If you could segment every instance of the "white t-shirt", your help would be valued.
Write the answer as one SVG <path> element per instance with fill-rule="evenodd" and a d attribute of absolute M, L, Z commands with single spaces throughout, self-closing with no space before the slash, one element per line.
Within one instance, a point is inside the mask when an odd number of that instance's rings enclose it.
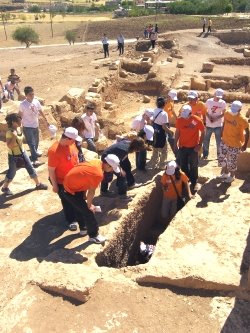
<path fill-rule="evenodd" d="M 36 128 L 39 126 L 39 115 L 42 108 L 40 103 L 35 97 L 31 103 L 26 99 L 20 103 L 19 111 L 20 111 L 22 118 L 22 123 L 23 127 L 27 127 Z"/>
<path fill-rule="evenodd" d="M 131 126 L 132 129 L 138 132 L 142 129 L 143 129 L 146 124 L 146 122 L 143 118 L 142 115 L 138 115 L 140 116 L 136 116 L 133 120 Z"/>
<path fill-rule="evenodd" d="M 94 138 L 95 136 L 95 122 L 97 121 L 97 117 L 95 113 L 94 113 L 90 116 L 88 116 L 85 112 L 81 117 L 83 120 L 86 128 L 83 132 L 83 134 L 86 139 L 90 138 Z"/>
<path fill-rule="evenodd" d="M 153 122 L 159 125 L 167 124 L 168 122 L 168 117 L 167 113 L 164 110 L 157 108 L 154 110 L 153 121 Z M 160 115 L 159 113 L 160 111 Z"/>
<path fill-rule="evenodd" d="M 212 98 L 211 98 L 206 101 L 207 110 L 207 114 L 209 114 L 212 118 L 216 118 L 218 116 L 223 114 L 223 112 L 226 108 L 226 103 L 225 101 L 221 99 L 217 102 Z M 212 122 L 206 116 L 206 126 L 211 128 L 222 127 L 223 125 L 224 117 L 222 117 Z"/>

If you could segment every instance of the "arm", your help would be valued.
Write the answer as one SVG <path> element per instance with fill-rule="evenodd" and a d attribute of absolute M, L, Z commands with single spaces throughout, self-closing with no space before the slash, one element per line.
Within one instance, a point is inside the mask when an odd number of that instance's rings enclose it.
<path fill-rule="evenodd" d="M 249 139 L 249 128 L 246 128 L 245 131 L 245 141 L 242 147 L 241 146 L 241 151 L 245 151 L 246 150 Z"/>
<path fill-rule="evenodd" d="M 48 167 L 48 171 L 50 180 L 52 184 L 53 192 L 58 193 L 58 186 L 56 178 L 55 171 L 56 168 L 52 167 Z"/>
<path fill-rule="evenodd" d="M 95 195 L 95 192 L 96 188 L 90 188 L 87 192 L 87 205 L 90 210 L 94 211 L 94 207 L 95 208 L 92 203 L 93 199 Z"/>
<path fill-rule="evenodd" d="M 173 131 L 168 128 L 167 124 L 163 124 L 162 127 L 165 131 L 167 134 L 173 135 Z"/>
<path fill-rule="evenodd" d="M 180 132 L 179 129 L 176 129 L 175 135 L 174 148 L 176 151 L 177 149 L 177 144 L 179 140 L 180 136 Z"/>
<path fill-rule="evenodd" d="M 205 130 L 201 131 L 201 133 L 198 145 L 193 149 L 197 152 L 198 152 L 202 146 L 202 145 L 204 139 L 205 131 L 203 131 Z"/>
<path fill-rule="evenodd" d="M 189 199 L 195 198 L 194 197 L 191 192 L 190 187 L 188 182 L 185 182 L 185 186 L 188 196 Z"/>
<path fill-rule="evenodd" d="M 40 113 L 48 125 L 48 122 L 42 108 L 41 108 L 39 113 Z"/>

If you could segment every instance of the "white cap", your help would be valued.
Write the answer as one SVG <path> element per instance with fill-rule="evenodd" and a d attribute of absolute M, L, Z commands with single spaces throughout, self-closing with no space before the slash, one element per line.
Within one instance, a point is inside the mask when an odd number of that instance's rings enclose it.
<path fill-rule="evenodd" d="M 240 111 L 242 107 L 242 103 L 239 101 L 238 100 L 234 101 L 231 105 L 231 111 L 232 113 L 236 113 Z"/>
<path fill-rule="evenodd" d="M 149 108 L 144 110 L 144 114 L 148 116 L 150 118 L 152 118 L 154 115 L 154 109 L 151 109 Z"/>
<path fill-rule="evenodd" d="M 63 134 L 68 138 L 72 139 L 79 142 L 82 142 L 82 138 L 78 135 L 78 130 L 73 127 L 69 127 L 67 128 L 66 128 Z"/>
<path fill-rule="evenodd" d="M 149 141 L 153 141 L 154 129 L 151 125 L 145 125 L 143 129 L 146 135 L 146 139 Z"/>
<path fill-rule="evenodd" d="M 56 137 L 57 127 L 55 125 L 51 124 L 51 126 L 50 124 L 48 128 L 51 134 L 51 137 L 54 138 Z"/>
<path fill-rule="evenodd" d="M 183 106 L 181 110 L 180 116 L 183 118 L 188 118 L 188 117 L 192 111 L 192 109 L 190 105 L 187 104 L 183 105 Z"/>
<path fill-rule="evenodd" d="M 173 89 L 169 91 L 168 94 L 168 95 L 171 99 L 176 101 L 177 99 L 178 101 L 177 95 L 177 91 Z"/>
<path fill-rule="evenodd" d="M 190 91 L 189 92 L 187 97 L 191 99 L 195 99 L 198 98 L 198 94 L 197 91 L 192 90 Z"/>
<path fill-rule="evenodd" d="M 120 161 L 118 157 L 116 155 L 112 154 L 108 154 L 104 159 L 113 169 L 113 170 L 115 173 L 119 173 L 121 171 L 120 166 Z"/>
<path fill-rule="evenodd" d="M 218 90 L 217 88 L 214 94 L 215 97 L 222 98 L 224 93 L 224 90 L 220 88 Z"/>
<path fill-rule="evenodd" d="M 175 161 L 171 161 L 167 163 L 166 172 L 167 175 L 173 175 L 175 172 L 175 168 L 176 170 L 177 165 Z"/>

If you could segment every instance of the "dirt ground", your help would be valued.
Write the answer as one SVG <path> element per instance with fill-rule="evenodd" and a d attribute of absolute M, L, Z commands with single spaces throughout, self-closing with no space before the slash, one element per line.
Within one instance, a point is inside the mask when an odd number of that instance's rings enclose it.
<path fill-rule="evenodd" d="M 249 303 L 235 300 L 232 296 L 214 292 L 194 291 L 190 289 L 168 288 L 157 286 L 140 286 L 134 283 L 114 282 L 100 278 L 92 291 L 90 300 L 84 304 L 80 303 L 73 299 L 59 296 L 44 290 L 35 285 L 19 286 L 28 272 L 25 265 L 30 262 L 53 261 L 53 251 L 62 249 L 68 250 L 82 246 L 82 240 L 77 235 L 65 230 L 59 201 L 49 189 L 49 194 L 32 192 L 32 184 L 23 170 L 20 170 L 12 186 L 15 196 L 8 199 L 1 198 L 0 225 L 0 257 L 0 275 L 3 304 L 0 308 L 0 330 L 4 333 L 39 333 L 47 332 L 92 333 L 107 332 L 142 333 L 146 332 L 173 333 L 194 332 L 211 333 L 248 333 L 250 328 L 247 323 L 240 332 L 231 322 L 230 315 L 236 301 L 243 309 L 249 308 Z M 46 104 L 57 101 L 72 87 L 79 87 L 87 89 L 94 79 L 108 74 L 108 67 L 95 68 L 97 64 L 102 64 L 103 60 L 101 45 L 76 45 L 72 47 L 68 46 L 48 47 L 36 49 L 1 50 L 1 77 L 7 77 L 10 68 L 15 67 L 22 80 L 21 88 L 27 85 L 33 86 L 38 96 L 45 98 Z M 179 81 L 198 71 L 202 62 L 213 56 L 220 56 L 223 52 L 229 56 L 238 56 L 235 52 L 227 47 L 218 45 L 217 39 L 211 36 L 207 38 L 197 38 L 197 32 L 176 33 L 180 48 L 183 52 L 186 64 Z M 128 129 L 132 117 L 146 106 L 142 103 L 139 94 L 127 93 L 122 92 L 114 102 L 120 106 L 119 120 L 123 120 Z M 99 220 L 109 233 L 113 227 L 111 222 L 126 212 L 126 207 L 119 207 L 116 202 L 107 203 L 104 199 L 98 199 L 101 205 L 108 204 Z M 65 257 L 65 264 L 91 265 L 91 259 L 99 250 L 94 245 L 84 249 L 84 260 L 75 255 L 67 261 Z M 0 184 L 2 184 L 7 166 L 5 142 L 0 141 L 1 158 L 0 163 Z M 174 70 L 160 65 L 161 61 L 167 57 L 164 52 L 158 60 L 162 78 L 167 76 Z M 38 173 L 43 182 L 47 182 L 46 164 L 38 168 Z M 229 74 L 239 74 L 239 69 L 233 66 L 225 66 L 223 70 Z M 233 314 L 238 322 L 244 322 L 244 310 Z M 153 175 L 136 174 L 138 181 L 145 181 Z M 111 61 L 119 58 L 115 47 L 111 47 Z M 51 142 L 45 140 L 40 146 L 45 152 Z M 19 265 L 16 273 L 10 269 L 12 262 Z M 246 75 L 250 75 L 249 67 L 241 69 Z M 213 141 L 211 156 L 215 158 L 215 147 Z M 206 166 L 210 172 L 214 167 L 213 163 Z M 149 106 L 154 106 L 154 96 L 151 102 Z M 41 159 L 46 163 L 46 155 Z M 59 262 L 54 261 L 55 269 Z M 245 104 L 244 111 L 249 107 Z"/>

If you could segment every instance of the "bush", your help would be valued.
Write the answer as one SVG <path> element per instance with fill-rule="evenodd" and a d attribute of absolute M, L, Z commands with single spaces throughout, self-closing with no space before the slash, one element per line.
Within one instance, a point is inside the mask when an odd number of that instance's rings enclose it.
<path fill-rule="evenodd" d="M 20 27 L 16 29 L 12 35 L 12 38 L 17 41 L 18 41 L 22 44 L 25 44 L 27 49 L 32 43 L 34 44 L 38 44 L 39 42 L 39 36 L 32 28 L 28 27 Z"/>
<path fill-rule="evenodd" d="M 41 8 L 37 5 L 32 5 L 32 6 L 28 8 L 28 11 L 31 13 L 40 13 L 41 12 Z"/>
<path fill-rule="evenodd" d="M 76 31 L 72 30 L 67 30 L 65 33 L 65 39 L 69 42 L 70 46 L 72 42 L 73 43 L 73 45 L 76 40 Z"/>

